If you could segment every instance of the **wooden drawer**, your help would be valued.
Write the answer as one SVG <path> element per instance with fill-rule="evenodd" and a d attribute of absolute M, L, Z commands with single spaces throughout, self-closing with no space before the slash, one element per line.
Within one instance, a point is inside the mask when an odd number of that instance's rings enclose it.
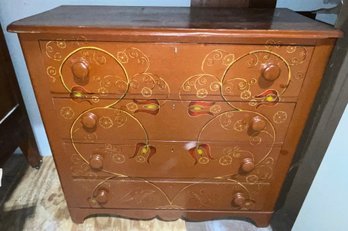
<path fill-rule="evenodd" d="M 70 157 L 70 169 L 73 178 L 101 178 L 115 175 L 131 177 L 156 178 L 181 179 L 210 179 L 231 178 L 238 179 L 238 181 L 250 183 L 260 183 L 271 182 L 273 175 L 273 169 L 276 164 L 282 145 L 262 143 L 257 145 L 243 144 L 235 142 L 223 143 L 214 142 L 197 144 L 193 142 L 152 142 L 148 149 L 145 144 L 140 141 L 134 141 L 126 144 L 119 144 L 115 143 L 101 144 L 64 143 L 65 156 Z"/>
<path fill-rule="evenodd" d="M 198 181 L 194 182 L 188 181 L 149 181 L 145 179 L 123 179 L 119 178 L 116 180 L 111 179 L 102 181 L 92 180 L 75 180 L 72 189 L 76 198 L 74 201 L 75 206 L 83 208 L 111 208 L 128 209 L 132 208 L 141 209 L 176 209 L 209 210 L 261 210 L 264 203 L 266 194 L 269 189 L 269 184 L 242 184 L 232 180 L 228 182 L 224 181 Z"/>
<path fill-rule="evenodd" d="M 271 107 L 264 106 L 256 107 L 246 103 L 238 102 L 228 102 L 234 106 L 242 109 L 234 109 L 227 102 L 190 101 L 167 101 L 160 103 L 156 101 L 145 101 L 123 100 L 111 108 L 99 107 L 93 107 L 87 102 L 75 102 L 70 99 L 55 98 L 53 102 L 56 110 L 61 138 L 79 142 L 92 143 L 96 142 L 105 143 L 123 142 L 129 140 L 141 140 L 146 143 L 152 140 L 193 141 L 215 141 L 219 142 L 240 141 L 248 143 L 260 143 L 261 139 L 265 143 L 282 142 L 285 136 L 295 105 L 294 103 L 279 103 Z M 111 104 L 113 100 L 104 101 L 105 104 Z"/>
<path fill-rule="evenodd" d="M 49 79 L 51 92 L 71 94 L 77 97 L 86 96 L 95 98 L 111 97 L 115 99 L 125 98 L 148 99 L 214 100 L 249 101 L 260 104 L 271 104 L 278 100 L 289 101 L 295 101 L 300 91 L 313 50 L 312 46 L 297 46 L 286 44 L 279 45 L 275 40 L 270 40 L 264 45 L 187 44 L 167 43 L 131 43 L 109 42 L 92 42 L 84 40 L 68 41 L 62 40 L 40 42 L 47 75 Z"/>

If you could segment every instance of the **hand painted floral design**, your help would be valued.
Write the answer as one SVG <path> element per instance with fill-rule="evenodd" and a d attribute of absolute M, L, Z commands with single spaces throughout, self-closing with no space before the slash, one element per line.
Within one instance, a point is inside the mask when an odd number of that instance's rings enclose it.
<path fill-rule="evenodd" d="M 60 110 L 60 114 L 63 118 L 68 120 L 73 118 L 75 114 L 72 108 L 70 107 L 62 107 Z"/>
<path fill-rule="evenodd" d="M 113 122 L 111 118 L 106 116 L 102 116 L 99 120 L 99 123 L 102 128 L 107 129 L 111 128 L 113 126 Z"/>
<path fill-rule="evenodd" d="M 150 164 L 150 160 L 156 152 L 156 148 L 147 144 L 143 143 L 139 143 L 136 145 L 136 149 L 134 155 L 129 159 L 134 159 L 138 162 L 140 163 L 144 163 L 145 161 L 149 164 Z"/>
<path fill-rule="evenodd" d="M 189 153 L 194 160 L 194 165 L 196 165 L 198 163 L 203 164 L 207 164 L 209 161 L 214 159 L 211 154 L 210 146 L 207 144 L 201 144 L 188 150 Z"/>
<path fill-rule="evenodd" d="M 273 121 L 278 124 L 282 123 L 286 121 L 288 116 L 286 112 L 284 111 L 280 111 L 276 112 L 273 116 Z"/>

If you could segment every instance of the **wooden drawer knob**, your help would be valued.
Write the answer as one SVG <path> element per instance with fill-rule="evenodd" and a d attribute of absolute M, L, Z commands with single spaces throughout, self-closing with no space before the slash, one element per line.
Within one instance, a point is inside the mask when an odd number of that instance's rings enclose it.
<path fill-rule="evenodd" d="M 243 206 L 246 200 L 246 199 L 242 193 L 238 192 L 239 193 L 235 193 L 233 197 L 233 202 L 232 200 L 233 205 L 241 207 Z"/>
<path fill-rule="evenodd" d="M 91 167 L 92 168 L 96 170 L 98 170 L 102 169 L 103 165 L 103 156 L 99 154 L 95 154 L 90 158 L 90 162 L 89 163 Z"/>
<path fill-rule="evenodd" d="M 103 204 L 107 203 L 108 199 L 108 191 L 105 189 L 99 189 L 95 198 L 96 200 L 99 204 Z"/>
<path fill-rule="evenodd" d="M 266 126 L 266 122 L 262 117 L 258 116 L 254 116 L 250 121 L 250 128 L 255 131 L 259 132 L 265 129 Z"/>
<path fill-rule="evenodd" d="M 74 80 L 77 84 L 82 85 L 86 85 L 89 81 L 89 66 L 87 62 L 83 61 L 78 61 L 73 64 L 71 68 L 74 76 Z"/>
<path fill-rule="evenodd" d="M 251 172 L 255 167 L 255 166 L 254 162 L 252 158 L 244 158 L 242 161 L 241 165 L 241 169 L 242 171 L 248 173 L 246 172 Z"/>
<path fill-rule="evenodd" d="M 281 71 L 280 67 L 277 65 L 273 64 L 269 64 L 265 66 L 262 71 L 262 76 L 265 80 L 269 81 L 273 81 L 279 78 Z"/>
<path fill-rule="evenodd" d="M 91 112 L 89 112 L 85 113 L 82 117 L 82 121 L 83 127 L 87 130 L 92 130 L 96 128 L 97 124 L 98 116 Z"/>

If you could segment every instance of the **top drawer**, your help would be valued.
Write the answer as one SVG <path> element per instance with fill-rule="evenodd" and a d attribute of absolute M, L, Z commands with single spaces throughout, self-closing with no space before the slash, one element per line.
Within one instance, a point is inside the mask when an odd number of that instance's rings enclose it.
<path fill-rule="evenodd" d="M 59 94 L 69 94 L 73 97 L 94 98 L 170 99 L 191 100 L 212 100 L 221 99 L 229 101 L 253 101 L 258 102 L 295 101 L 300 91 L 313 50 L 312 46 L 302 46 L 282 45 L 270 39 L 265 45 L 238 45 L 155 43 L 90 42 L 86 41 L 72 41 L 59 40 L 55 41 L 40 41 L 43 54 L 47 77 L 49 79 L 51 92 Z"/>

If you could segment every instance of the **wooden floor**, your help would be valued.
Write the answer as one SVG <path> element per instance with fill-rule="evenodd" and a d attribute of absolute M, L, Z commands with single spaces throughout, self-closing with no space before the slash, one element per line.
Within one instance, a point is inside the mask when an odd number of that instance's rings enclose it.
<path fill-rule="evenodd" d="M 148 221 L 142 221 L 118 218 L 116 217 L 94 217 L 86 219 L 84 223 L 79 225 L 75 224 L 71 221 L 60 185 L 52 157 L 46 157 L 44 158 L 42 167 L 38 170 L 28 167 L 22 155 L 14 155 L 6 164 L 4 168 L 4 177 L 0 191 L 0 231 L 15 230 L 62 230 L 66 231 L 73 230 L 92 230 L 147 231 L 152 230 L 167 231 L 206 231 L 210 230 L 219 231 L 271 231 L 270 227 L 259 229 L 247 222 L 234 220 L 221 220 L 202 222 L 186 222 L 182 220 L 178 220 L 173 222 L 166 222 L 155 219 Z"/>

